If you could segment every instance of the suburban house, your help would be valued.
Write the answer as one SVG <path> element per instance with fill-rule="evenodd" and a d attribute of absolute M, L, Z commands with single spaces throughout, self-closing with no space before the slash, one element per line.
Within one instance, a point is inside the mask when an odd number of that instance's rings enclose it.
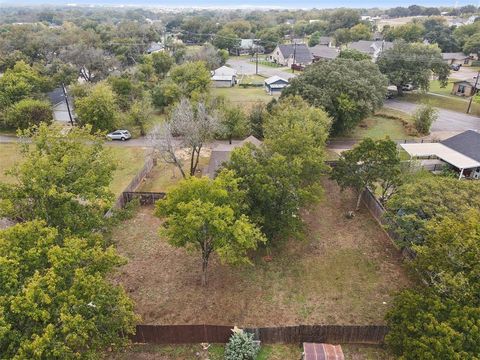
<path fill-rule="evenodd" d="M 213 148 L 211 154 L 210 160 L 208 165 L 205 170 L 204 175 L 209 177 L 213 179 L 216 175 L 217 170 L 221 167 L 223 163 L 227 162 L 230 158 L 231 153 L 235 148 L 240 147 L 247 143 L 252 144 L 256 146 L 261 146 L 262 142 L 253 136 L 250 136 L 245 139 L 241 141 L 231 144 L 220 144 Z"/>
<path fill-rule="evenodd" d="M 472 57 L 463 53 L 464 52 L 456 52 L 454 53 L 442 53 L 442 57 L 445 62 L 450 65 L 455 65 L 470 66 L 472 61 Z"/>
<path fill-rule="evenodd" d="M 435 171 L 441 170 L 446 166 L 458 173 L 459 178 L 480 179 L 480 132 L 469 130 L 437 143 L 407 143 L 399 145 L 412 157 L 419 160 L 422 167 Z"/>
<path fill-rule="evenodd" d="M 332 60 L 338 57 L 339 53 L 338 49 L 334 48 L 324 45 L 317 45 L 309 48 L 311 54 L 313 58 L 313 62 L 323 59 Z"/>
<path fill-rule="evenodd" d="M 52 91 L 46 94 L 47 96 L 51 104 L 52 104 L 53 116 L 54 121 L 62 122 L 63 123 L 68 124 L 72 123 L 70 118 L 66 99 L 62 87 L 57 87 Z"/>
<path fill-rule="evenodd" d="M 288 80 L 287 80 L 276 75 L 271 77 L 264 80 L 264 87 L 266 92 L 270 95 L 280 94 L 283 89 L 284 88 L 288 86 Z"/>
<path fill-rule="evenodd" d="M 334 47 L 334 39 L 333 37 L 325 36 L 321 36 L 319 39 L 319 43 L 316 45 L 321 45 L 330 47 Z"/>
<path fill-rule="evenodd" d="M 472 79 L 462 80 L 455 81 L 453 84 L 452 93 L 454 95 L 468 97 L 473 96 L 479 89 L 480 91 L 480 81 L 479 79 L 478 83 L 476 78 Z"/>
<path fill-rule="evenodd" d="M 233 49 L 232 50 L 233 54 L 238 56 L 241 55 L 247 55 L 255 53 L 262 54 L 265 52 L 264 47 L 257 44 L 255 44 L 256 39 L 241 39 L 239 46 Z"/>
<path fill-rule="evenodd" d="M 147 54 L 153 54 L 151 53 L 161 52 L 165 50 L 164 45 L 158 42 L 152 42 L 147 50 L 146 49 Z"/>
<path fill-rule="evenodd" d="M 282 65 L 290 67 L 294 64 L 304 66 L 311 64 L 313 60 L 313 58 L 307 45 L 305 44 L 282 44 L 278 45 L 274 50 L 267 58 L 268 61 Z"/>
<path fill-rule="evenodd" d="M 235 69 L 225 66 L 221 66 L 221 67 L 217 69 L 212 71 L 212 74 L 211 79 L 214 85 L 214 87 L 232 87 L 236 84 L 236 80 L 237 72 Z"/>
<path fill-rule="evenodd" d="M 373 61 L 375 62 L 382 52 L 389 49 L 393 47 L 393 43 L 386 41 L 373 41 L 361 40 L 359 41 L 350 43 L 346 46 L 350 49 L 353 49 L 366 54 L 370 55 Z"/>

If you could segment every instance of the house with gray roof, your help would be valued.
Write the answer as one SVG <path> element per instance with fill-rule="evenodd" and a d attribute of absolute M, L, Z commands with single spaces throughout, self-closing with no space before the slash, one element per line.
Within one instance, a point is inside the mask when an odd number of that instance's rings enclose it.
<path fill-rule="evenodd" d="M 330 47 L 334 47 L 334 38 L 329 36 L 321 36 L 317 45 L 321 45 Z"/>
<path fill-rule="evenodd" d="M 462 52 L 455 52 L 451 53 L 442 53 L 442 57 L 445 62 L 450 65 L 455 65 L 470 66 L 472 61 L 473 60 L 471 56 L 467 55 Z"/>
<path fill-rule="evenodd" d="M 276 75 L 273 76 L 264 80 L 264 87 L 266 92 L 270 95 L 280 94 L 283 89 L 289 85 L 288 80 L 287 80 Z"/>
<path fill-rule="evenodd" d="M 376 41 L 361 40 L 347 44 L 347 48 L 356 50 L 365 54 L 368 54 L 372 59 L 375 62 L 382 52 L 389 49 L 393 48 L 393 43 L 386 41 Z"/>
<path fill-rule="evenodd" d="M 338 49 L 334 48 L 324 45 L 317 45 L 309 48 L 311 54 L 312 54 L 314 62 L 323 59 L 332 60 L 338 57 L 339 53 Z"/>
<path fill-rule="evenodd" d="M 212 74 L 211 79 L 213 83 L 214 87 L 231 87 L 235 85 L 236 83 L 237 71 L 234 69 L 227 66 L 221 66 L 221 67 L 211 72 Z"/>
<path fill-rule="evenodd" d="M 274 50 L 267 58 L 268 61 L 279 64 L 285 66 L 291 67 L 294 63 L 296 65 L 305 66 L 311 64 L 313 60 L 313 57 L 307 45 L 305 44 L 282 44 L 278 45 Z"/>
<path fill-rule="evenodd" d="M 258 147 L 263 143 L 254 136 L 250 136 L 242 141 L 238 141 L 234 143 L 230 144 L 220 144 L 213 148 L 211 154 L 209 163 L 205 170 L 204 175 L 209 177 L 213 179 L 216 177 L 218 171 L 222 166 L 225 162 L 229 161 L 231 153 L 234 149 L 242 146 L 248 143 Z"/>

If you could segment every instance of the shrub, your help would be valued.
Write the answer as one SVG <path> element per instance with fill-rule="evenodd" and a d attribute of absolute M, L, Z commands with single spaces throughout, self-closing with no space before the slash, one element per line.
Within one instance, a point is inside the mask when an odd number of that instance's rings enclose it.
<path fill-rule="evenodd" d="M 438 111 L 430 105 L 426 104 L 427 105 L 421 105 L 417 110 L 413 117 L 415 127 L 420 134 L 429 134 L 432 123 L 437 119 L 438 115 Z"/>
<path fill-rule="evenodd" d="M 23 99 L 13 105 L 7 109 L 5 117 L 6 126 L 18 129 L 25 129 L 33 125 L 39 125 L 42 121 L 48 124 L 52 123 L 53 117 L 51 105 L 48 102 L 39 100 L 29 99 Z"/>
<path fill-rule="evenodd" d="M 252 360 L 256 359 L 259 350 L 259 346 L 253 339 L 253 335 L 235 327 L 232 331 L 233 333 L 229 340 L 226 346 L 225 355 L 225 360 Z"/>

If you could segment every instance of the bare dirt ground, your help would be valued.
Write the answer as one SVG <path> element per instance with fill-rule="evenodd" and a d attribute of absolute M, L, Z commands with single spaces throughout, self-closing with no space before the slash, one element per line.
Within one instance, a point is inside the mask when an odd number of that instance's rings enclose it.
<path fill-rule="evenodd" d="M 205 288 L 200 285 L 201 263 L 199 253 L 187 253 L 184 249 L 174 248 L 157 235 L 161 221 L 152 215 L 154 208 L 141 208 L 136 216 L 118 227 L 113 235 L 119 251 L 130 261 L 115 276 L 114 281 L 123 285 L 136 304 L 136 310 L 145 324 L 214 324 L 248 326 L 273 326 L 303 324 L 381 324 L 390 304 L 394 292 L 411 284 L 401 261 L 399 253 L 382 230 L 365 209 L 361 210 L 354 219 L 349 220 L 343 215 L 354 206 L 354 195 L 348 192 L 341 193 L 336 185 L 330 181 L 325 181 L 325 200 L 303 212 L 307 230 L 304 239 L 292 239 L 285 244 L 271 250 L 272 261 L 266 262 L 259 256 L 254 260 L 255 266 L 233 267 L 223 265 L 214 257 L 209 267 L 209 284 Z"/>

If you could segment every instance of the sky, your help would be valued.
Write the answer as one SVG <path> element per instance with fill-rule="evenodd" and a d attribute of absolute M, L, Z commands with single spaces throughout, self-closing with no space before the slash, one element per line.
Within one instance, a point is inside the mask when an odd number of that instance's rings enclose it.
<path fill-rule="evenodd" d="M 425 6 L 461 6 L 470 4 L 479 5 L 480 0 L 420 0 L 416 1 L 408 0 L 384 0 L 380 1 L 370 0 L 337 0 L 333 1 L 325 0 L 298 0 L 294 1 L 290 0 L 231 0 L 227 1 L 223 0 L 156 0 L 152 1 L 144 0 L 102 0 L 98 1 L 90 0 L 22 0 L 18 1 L 6 0 L 0 0 L 0 4 L 25 5 L 31 5 L 52 4 L 57 5 L 73 3 L 80 5 L 88 5 L 92 4 L 107 5 L 132 5 L 141 6 L 146 5 L 151 6 L 174 7 L 227 7 L 231 8 L 238 7 L 251 7 L 298 8 L 327 8 L 338 7 L 363 8 L 377 7 L 386 8 L 400 6 L 408 6 L 414 4 Z"/>

